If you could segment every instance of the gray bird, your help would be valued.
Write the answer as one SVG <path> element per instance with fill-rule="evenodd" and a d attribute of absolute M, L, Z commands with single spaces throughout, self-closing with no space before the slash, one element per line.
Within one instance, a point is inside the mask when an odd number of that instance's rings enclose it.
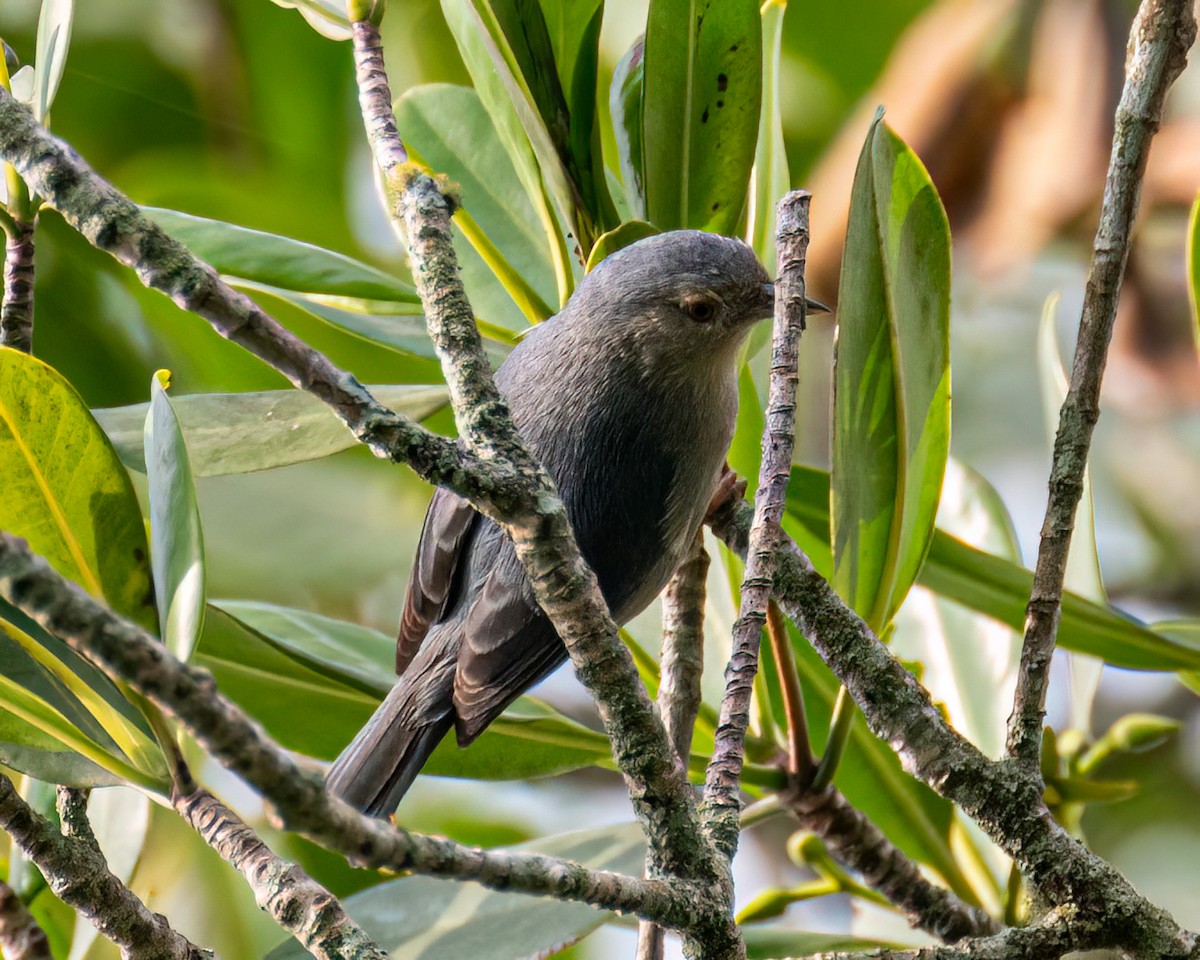
<path fill-rule="evenodd" d="M 738 349 L 754 323 L 772 313 L 774 288 L 749 247 L 740 241 L 694 231 L 677 231 L 646 238 L 608 257 L 582 281 L 564 310 L 528 333 L 495 375 L 519 430 L 558 486 L 581 549 L 618 624 L 632 619 L 660 593 L 688 550 L 716 487 L 736 422 Z M 566 649 L 537 603 L 505 533 L 454 493 L 438 488 L 429 506 L 412 570 L 398 636 L 396 685 L 328 772 L 328 789 L 365 813 L 386 818 L 398 804 L 432 751 L 453 726 L 460 746 L 469 745 L 509 704 L 567 660 Z"/>

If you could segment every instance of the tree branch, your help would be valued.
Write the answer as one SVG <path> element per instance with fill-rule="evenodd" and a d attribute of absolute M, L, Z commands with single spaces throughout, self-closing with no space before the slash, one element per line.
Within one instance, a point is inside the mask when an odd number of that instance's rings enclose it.
<path fill-rule="evenodd" d="M 34 308 L 34 250 L 35 223 L 29 223 L 13 218 L 10 225 L 6 224 L 6 243 L 3 278 L 3 301 L 0 310 L 0 346 L 8 346 L 26 353 L 32 352 Z"/>
<path fill-rule="evenodd" d="M 1039 772 L 1042 728 L 1050 664 L 1056 641 L 1067 558 L 1094 426 L 1098 419 L 1101 382 L 1118 303 L 1119 294 L 1151 140 L 1158 127 L 1167 90 L 1183 68 L 1196 31 L 1192 0 L 1143 0 L 1131 29 L 1125 84 L 1116 112 L 1112 151 L 1091 266 L 1087 282 L 1069 390 L 1062 407 L 1054 447 L 1048 499 L 1028 609 L 1021 658 L 1007 740 L 1008 752 L 1030 772 Z"/>
<path fill-rule="evenodd" d="M 52 960 L 48 938 L 19 896 L 6 883 L 0 882 L 0 952 L 6 960 Z"/>
<path fill-rule="evenodd" d="M 126 960 L 207 960 L 211 954 L 193 944 L 172 929 L 164 917 L 153 913 L 112 873 L 94 840 L 63 833 L 24 802 L 9 779 L 0 774 L 0 825 L 39 869 L 56 895 L 90 920 L 99 932 L 118 946 Z"/>
<path fill-rule="evenodd" d="M 175 809 L 220 856 L 241 872 L 254 893 L 259 907 L 267 912 L 312 954 L 322 960 L 385 960 L 388 956 L 346 912 L 339 900 L 297 866 L 275 855 L 250 827 L 208 791 L 192 783 L 186 793 L 175 792 L 171 798 Z"/>
<path fill-rule="evenodd" d="M 701 528 L 697 533 L 688 555 L 667 585 L 662 598 L 663 639 L 657 702 L 668 738 L 680 763 L 686 769 L 690 752 L 696 718 L 702 701 L 701 679 L 703 670 L 704 620 L 707 575 L 710 564 Z M 661 960 L 664 949 L 664 933 L 662 927 L 650 921 L 642 921 L 639 926 L 637 960 Z M 660 866 L 649 856 L 646 867 L 646 877 L 653 878 L 661 876 Z"/>
<path fill-rule="evenodd" d="M 544 855 L 489 851 L 404 831 L 380 820 L 364 816 L 327 793 L 319 776 L 300 769 L 289 753 L 273 742 L 240 708 L 221 696 L 208 672 L 180 662 L 151 635 L 105 608 L 30 552 L 24 540 L 0 533 L 0 594 L 64 641 L 174 717 L 211 754 L 264 797 L 285 829 L 292 829 L 366 867 L 475 880 L 491 888 L 547 895 L 653 919 L 672 929 L 706 929 L 721 922 L 722 911 L 713 909 L 702 889 L 687 882 L 646 881 Z"/>
<path fill-rule="evenodd" d="M 707 770 L 703 813 L 704 827 L 717 850 L 730 860 L 736 851 L 740 829 L 740 779 L 753 683 L 758 666 L 759 647 L 774 574 L 794 442 L 798 347 L 805 320 L 804 262 L 809 238 L 809 193 L 795 190 L 780 201 L 777 208 L 778 275 L 775 286 L 775 313 L 768 406 L 762 444 L 762 457 L 753 525 L 750 530 L 739 616 L 734 625 L 732 654 L 726 671 L 726 688 L 716 730 L 714 752 Z"/>
<path fill-rule="evenodd" d="M 1168 913 L 1140 896 L 1120 873 L 1069 835 L 1055 821 L 1043 802 L 1040 780 L 1026 775 L 1011 761 L 992 762 L 950 726 L 931 701 L 927 692 L 823 579 L 800 548 L 785 536 L 779 552 L 773 592 L 783 611 L 803 633 L 860 706 L 870 731 L 896 749 L 907 771 L 962 808 L 1019 865 L 1037 896 L 1049 905 L 1073 905 L 1081 918 L 1106 926 L 1110 944 L 1161 957 L 1189 957 L 1200 948 L 1195 934 L 1181 929 Z M 746 555 L 753 508 L 733 498 L 709 516 L 713 532 L 741 557 Z"/>

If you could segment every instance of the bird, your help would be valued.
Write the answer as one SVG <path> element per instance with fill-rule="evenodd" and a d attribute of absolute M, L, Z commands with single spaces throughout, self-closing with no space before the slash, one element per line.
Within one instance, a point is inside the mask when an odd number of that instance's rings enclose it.
<path fill-rule="evenodd" d="M 587 274 L 561 312 L 531 329 L 500 366 L 494 378 L 521 435 L 556 483 L 580 549 L 616 622 L 623 625 L 651 604 L 687 554 L 720 479 L 735 426 L 740 349 L 754 323 L 773 314 L 773 283 L 750 247 L 740 240 L 692 230 L 659 233 L 615 251 Z M 469 745 L 515 699 L 566 661 L 567 650 L 537 602 L 512 545 L 502 529 L 449 489 L 437 488 L 429 504 L 410 576 L 397 639 L 396 682 L 376 712 L 332 765 L 325 778 L 329 791 L 368 815 L 385 818 L 392 814 L 429 756 L 452 728 L 461 747 Z"/>

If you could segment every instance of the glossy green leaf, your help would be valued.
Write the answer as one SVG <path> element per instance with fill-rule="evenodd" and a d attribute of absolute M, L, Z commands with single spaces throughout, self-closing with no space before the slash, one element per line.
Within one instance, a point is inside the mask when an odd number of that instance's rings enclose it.
<path fill-rule="evenodd" d="M 867 137 L 855 176 L 839 292 L 838 333 L 834 380 L 832 523 L 834 559 L 833 584 L 841 596 L 878 632 L 885 628 L 917 576 L 931 541 L 949 443 L 949 334 L 950 240 L 947 220 L 936 191 L 917 157 L 876 117 Z"/>
<path fill-rule="evenodd" d="M 551 249 L 537 211 L 478 94 L 470 88 L 441 84 L 422 85 L 406 91 L 396 102 L 397 125 L 402 138 L 430 168 L 447 176 L 460 187 L 464 209 L 514 272 L 544 301 L 555 305 L 558 301 Z M 528 325 L 527 314 L 515 305 L 513 293 L 477 251 L 477 241 L 472 239 L 474 253 L 460 247 L 464 279 L 473 307 L 489 320 L 515 328 Z M 460 231 L 463 227 L 461 213 L 454 218 Z"/>
<path fill-rule="evenodd" d="M 114 746 L 137 767 L 156 777 L 165 775 L 165 767 L 161 750 L 145 718 L 106 675 L 20 610 L 0 599 L 0 625 L 11 662 L 6 668 L 7 675 L 59 712 L 83 734 L 104 747 Z"/>
<path fill-rule="evenodd" d="M 157 776 L 138 769 L 120 749 L 98 721 L 80 702 L 67 685 L 45 666 L 37 661 L 10 636 L 11 626 L 5 626 L 0 632 L 0 762 L 40 779 L 86 786 L 129 780 L 144 787 L 162 789 L 165 785 L 165 766 L 160 766 Z"/>
<path fill-rule="evenodd" d="M 1011 561 L 977 549 L 944 532 L 936 531 L 926 561 L 920 571 L 918 582 L 938 594 L 1021 630 L 1032 585 L 1032 572 Z M 1170 671 L 1200 669 L 1200 645 L 1191 645 L 1160 634 L 1122 612 L 1101 606 L 1069 592 L 1064 595 L 1063 612 L 1057 639 L 1062 648 L 1093 654 L 1116 666 L 1145 670 Z M 784 526 L 811 558 L 817 570 L 828 579 L 833 565 L 829 551 L 828 474 L 806 467 L 793 467 Z"/>
<path fill-rule="evenodd" d="M 69 48 L 74 9 L 73 0 L 42 0 L 37 31 L 35 63 L 36 78 L 34 114 L 39 123 L 45 123 L 62 77 Z"/>
<path fill-rule="evenodd" d="M 1200 193 L 1192 205 L 1188 222 L 1186 247 L 1187 274 L 1189 298 L 1193 323 L 1193 330 L 1198 348 L 1200 348 Z"/>
<path fill-rule="evenodd" d="M 645 185 L 645 165 L 643 133 L 644 39 L 639 37 L 616 65 L 611 85 L 609 103 L 626 203 L 632 216 L 641 219 L 646 218 Z"/>
<path fill-rule="evenodd" d="M 536 213 L 554 268 L 559 303 L 565 302 L 574 286 L 575 268 L 566 244 L 563 223 L 576 227 L 574 203 L 567 174 L 507 38 L 488 0 L 441 0 L 443 13 L 480 99 Z"/>
<path fill-rule="evenodd" d="M 176 657 L 186 662 L 200 634 L 205 607 L 205 578 L 204 549 L 197 495 L 182 427 L 166 391 L 170 373 L 160 370 L 152 379 L 150 407 L 145 420 L 144 453 L 147 469 L 151 538 L 152 569 L 158 606 L 161 639 Z"/>
<path fill-rule="evenodd" d="M 0 477 L 4 477 L 4 495 L 0 499 L 0 528 L 26 538 L 34 552 L 44 556 L 56 570 L 122 615 L 153 631 L 155 616 L 145 532 L 139 507 L 128 477 L 111 444 L 77 393 L 60 374 L 39 360 L 9 348 L 0 348 Z"/>
<path fill-rule="evenodd" d="M 758 132 L 761 101 L 762 30 L 758 0 L 651 0 L 647 19 L 642 129 L 647 219 L 661 229 L 694 228 L 734 234 L 745 203 Z"/>
<path fill-rule="evenodd" d="M 1107 602 L 1098 556 L 1094 504 L 1089 469 L 1084 468 L 1083 488 L 1076 514 L 1064 578 L 1065 587 L 1086 598 L 1102 604 Z M 1059 424 L 1060 410 L 1067 396 L 1069 386 L 1057 340 L 1056 315 L 1059 296 L 1053 293 L 1045 302 L 1038 332 L 1038 367 L 1045 427 L 1049 443 L 1052 447 Z M 1069 713 L 1071 726 L 1090 735 L 1092 706 L 1100 682 L 1103 662 L 1074 652 L 1069 658 Z"/>
<path fill-rule="evenodd" d="M 224 222 L 166 209 L 146 207 L 142 212 L 223 275 L 293 292 L 355 297 L 418 305 L 420 301 L 413 287 L 375 267 L 339 253 L 296 240 Z"/>
<path fill-rule="evenodd" d="M 249 393 L 183 395 L 172 399 L 187 444 L 192 472 L 199 477 L 244 473 L 279 467 L 332 455 L 356 445 L 355 438 L 329 407 L 309 394 L 295 389 Z M 111 439 L 122 461 L 132 470 L 146 471 L 142 432 L 149 404 L 95 410 L 96 419 Z M 392 409 L 421 420 L 445 406 L 448 394 L 443 386 L 401 385 L 376 385 L 369 388 L 377 398 Z"/>
<path fill-rule="evenodd" d="M 738 410 L 734 434 L 727 456 L 728 464 L 738 476 L 746 479 L 749 484 L 757 484 L 762 452 L 762 439 L 765 423 L 763 408 L 750 364 L 741 365 L 738 382 Z"/>
<path fill-rule="evenodd" d="M 748 209 L 747 242 L 752 246 L 760 261 L 773 273 L 776 261 L 775 240 L 775 207 L 790 188 L 790 176 L 783 134 L 780 94 L 780 75 L 783 23 L 787 0 L 768 0 L 762 6 L 762 101 Z"/>
<path fill-rule="evenodd" d="M 582 904 L 488 889 L 476 883 L 428 877 L 408 877 L 375 886 L 345 899 L 346 910 L 394 960 L 510 960 L 514 957 L 544 957 L 588 935 L 613 915 Z M 635 823 L 542 838 L 510 849 L 562 857 L 594 867 L 640 876 L 644 855 L 644 841 Z M 269 954 L 268 960 L 300 960 L 309 956 L 296 941 L 290 941 Z"/>
<path fill-rule="evenodd" d="M 590 272 L 607 257 L 625 247 L 660 232 L 657 228 L 645 221 L 631 220 L 623 223 L 618 227 L 600 236 L 593 247 L 584 272 Z"/>
<path fill-rule="evenodd" d="M 329 761 L 347 745 L 378 705 L 394 679 L 394 641 L 374 631 L 300 611 L 243 602 L 224 602 L 211 606 L 196 661 L 212 670 L 222 689 L 252 715 L 284 746 Z M 613 763 L 607 738 L 568 719 L 533 699 L 521 698 L 468 749 L 458 749 L 452 734 L 440 745 L 424 768 L 428 774 L 490 780 L 524 779 Z M 295 711 L 296 702 L 308 703 L 310 709 Z"/>

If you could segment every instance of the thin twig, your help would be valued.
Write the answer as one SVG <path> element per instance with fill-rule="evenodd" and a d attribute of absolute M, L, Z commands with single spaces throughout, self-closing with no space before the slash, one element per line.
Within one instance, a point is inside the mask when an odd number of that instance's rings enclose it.
<path fill-rule="evenodd" d="M 491 888 L 546 895 L 585 902 L 604 909 L 647 916 L 673 929 L 702 928 L 716 922 L 698 890 L 689 883 L 646 881 L 544 855 L 488 851 L 401 830 L 388 823 L 362 815 L 326 792 L 321 777 L 300 768 L 290 754 L 272 741 L 242 710 L 219 693 L 210 673 L 178 661 L 153 636 L 105 608 L 30 552 L 24 540 L 0 533 L 0 594 L 53 633 L 176 719 L 212 755 L 261 794 L 274 809 L 281 824 L 341 853 L 360 866 L 475 880 Z"/>
<path fill-rule="evenodd" d="M 793 452 L 799 339 L 805 323 L 804 263 L 809 237 L 808 217 L 810 196 L 806 191 L 794 191 L 781 200 L 777 208 L 778 273 L 775 289 L 775 313 L 769 393 L 755 512 L 741 594 L 740 612 L 734 627 L 732 654 L 726 671 L 726 686 L 716 730 L 714 752 L 707 770 L 703 814 L 704 826 L 715 847 L 730 860 L 736 850 L 740 828 L 740 778 L 753 682 L 758 666 L 758 654 L 774 572 Z"/>
<path fill-rule="evenodd" d="M 193 944 L 171 928 L 165 918 L 152 912 L 112 873 L 94 840 L 59 832 L 55 825 L 30 808 L 20 796 L 10 780 L 0 774 L 0 825 L 39 869 L 56 895 L 92 922 L 99 932 L 118 946 L 126 960 L 204 960 L 212 955 Z"/>
<path fill-rule="evenodd" d="M 175 809 L 220 856 L 241 872 L 254 892 L 257 903 L 312 954 L 322 960 L 385 960 L 388 956 L 347 913 L 338 899 L 297 866 L 275 855 L 250 827 L 208 791 L 192 783 L 188 793 L 175 792 L 171 798 Z"/>
<path fill-rule="evenodd" d="M 0 346 L 6 346 L 28 353 L 32 352 L 34 313 L 34 247 L 35 224 L 13 219 L 6 231 L 6 245 L 3 276 L 3 301 L 0 310 Z"/>
<path fill-rule="evenodd" d="M 47 936 L 22 900 L 9 885 L 0 881 L 0 954 L 7 960 L 51 960 L 52 956 Z"/>
<path fill-rule="evenodd" d="M 815 764 L 808 732 L 802 691 L 794 654 L 792 650 L 783 617 L 773 599 L 767 606 L 767 630 L 778 673 L 787 725 L 788 749 L 788 771 L 798 784 L 807 784 L 815 772 Z"/>
<path fill-rule="evenodd" d="M 702 700 L 701 682 L 703 670 L 704 634 L 704 611 L 706 599 L 706 582 L 710 563 L 701 528 L 697 532 L 688 556 L 680 566 L 665 589 L 662 598 L 663 637 L 657 703 L 669 740 L 682 767 L 686 770 L 690 754 L 695 723 Z M 664 949 L 664 930 L 650 920 L 639 923 L 637 960 L 661 960 Z M 660 867 L 652 856 L 647 859 L 646 876 L 653 879 L 662 876 Z"/>
<path fill-rule="evenodd" d="M 1124 89 L 1116 111 L 1112 151 L 1087 285 L 1069 389 L 1062 407 L 1054 447 L 1048 498 L 1026 622 L 1022 652 L 1007 740 L 1008 753 L 1031 771 L 1039 770 L 1042 729 L 1050 663 L 1055 646 L 1067 559 L 1076 512 L 1082 491 L 1092 433 L 1099 416 L 1100 389 L 1146 163 L 1153 134 L 1157 131 L 1167 90 L 1183 68 L 1196 31 L 1192 0 L 1144 0 L 1132 25 Z"/>

